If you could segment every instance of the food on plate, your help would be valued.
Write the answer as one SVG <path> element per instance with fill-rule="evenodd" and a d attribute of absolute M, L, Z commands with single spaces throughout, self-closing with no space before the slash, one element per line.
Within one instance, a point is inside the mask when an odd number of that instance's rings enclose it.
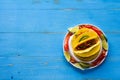
<path fill-rule="evenodd" d="M 90 24 L 80 24 L 82 25 L 78 25 L 74 27 L 68 28 L 68 32 L 65 37 L 63 45 L 64 46 L 63 51 L 64 49 L 64 54 L 68 62 L 69 62 L 74 66 L 78 68 L 83 70 L 88 69 L 94 68 L 95 67 L 101 64 L 105 58 L 107 54 L 108 50 L 108 44 L 107 39 L 104 33 L 98 28 L 97 27 Z"/>

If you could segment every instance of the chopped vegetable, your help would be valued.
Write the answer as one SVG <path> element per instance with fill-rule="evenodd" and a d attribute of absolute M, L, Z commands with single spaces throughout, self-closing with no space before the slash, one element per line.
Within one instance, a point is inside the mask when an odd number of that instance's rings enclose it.
<path fill-rule="evenodd" d="M 87 35 L 85 35 L 81 38 L 80 38 L 79 42 L 88 38 L 90 36 Z"/>
<path fill-rule="evenodd" d="M 70 62 L 70 55 L 68 51 L 65 51 L 64 54 L 68 62 L 69 60 Z"/>
<path fill-rule="evenodd" d="M 89 68 L 90 66 L 90 64 L 89 63 L 85 63 L 81 62 L 79 63 L 82 68 Z"/>
<path fill-rule="evenodd" d="M 71 33 L 68 33 L 65 38 L 64 43 L 64 50 L 67 51 L 69 50 L 69 46 L 68 45 L 69 39 L 71 35 Z"/>
<path fill-rule="evenodd" d="M 108 50 L 108 45 L 106 37 L 102 34 L 101 37 L 102 41 L 102 45 L 105 50 Z"/>
<path fill-rule="evenodd" d="M 77 25 L 76 27 L 72 27 L 68 28 L 68 31 L 72 33 L 74 33 L 78 31 L 79 29 L 79 27 Z"/>
<path fill-rule="evenodd" d="M 101 61 L 105 58 L 106 54 L 106 50 L 103 49 L 100 56 L 93 62 L 92 61 L 92 66 L 95 66 L 101 63 Z"/>
<path fill-rule="evenodd" d="M 70 62 L 73 63 L 77 63 L 77 62 L 71 55 L 70 60 Z"/>

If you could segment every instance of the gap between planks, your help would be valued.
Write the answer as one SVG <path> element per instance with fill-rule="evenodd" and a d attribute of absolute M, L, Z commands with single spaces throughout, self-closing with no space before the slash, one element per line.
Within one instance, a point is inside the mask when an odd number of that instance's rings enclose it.
<path fill-rule="evenodd" d="M 0 32 L 0 34 L 19 34 L 19 33 L 23 34 L 21 33 L 26 34 L 24 33 L 29 34 L 33 33 L 36 34 L 65 34 L 67 32 L 53 32 L 45 31 L 43 32 Z M 104 33 L 115 34 L 120 34 L 120 31 L 104 31 Z"/>
<path fill-rule="evenodd" d="M 101 8 L 93 8 L 89 9 L 83 8 L 46 8 L 44 9 L 0 9 L 1 10 L 31 10 L 29 11 L 33 10 L 31 11 L 36 10 L 58 10 L 62 11 L 60 10 L 66 11 L 79 10 L 118 10 L 116 11 L 120 10 L 120 8 L 113 8 L 109 9 Z"/>

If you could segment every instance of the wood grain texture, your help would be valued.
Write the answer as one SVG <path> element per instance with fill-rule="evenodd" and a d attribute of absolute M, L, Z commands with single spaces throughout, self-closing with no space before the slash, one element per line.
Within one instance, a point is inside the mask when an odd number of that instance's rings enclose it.
<path fill-rule="evenodd" d="M 119 80 L 120 78 L 119 74 L 120 66 L 119 61 L 120 63 L 120 51 L 119 47 L 120 43 L 119 44 L 120 38 L 120 28 L 119 24 L 120 20 L 120 0 L 0 0 L 0 80 L 65 80 L 63 79 L 70 80 Z M 96 25 L 102 29 L 105 32 L 108 39 L 109 45 L 109 52 L 107 57 L 103 64 L 96 68 L 91 70 L 83 71 L 77 69 L 71 66 L 65 59 L 63 55 L 62 48 L 63 39 L 68 27 L 71 27 L 82 23 L 88 23 Z"/>
<path fill-rule="evenodd" d="M 105 31 L 119 31 L 119 24 L 120 18 L 118 18 L 120 15 L 120 10 L 88 10 L 84 9 L 86 10 L 17 10 L 1 10 L 0 14 L 0 18 L 1 24 L 0 23 L 1 29 L 0 27 L 0 32 L 65 32 L 69 26 L 70 27 L 71 27 L 81 23 L 90 23 L 98 26 Z M 112 24 L 109 24 L 110 23 Z M 45 28 L 42 28 L 43 27 Z"/>

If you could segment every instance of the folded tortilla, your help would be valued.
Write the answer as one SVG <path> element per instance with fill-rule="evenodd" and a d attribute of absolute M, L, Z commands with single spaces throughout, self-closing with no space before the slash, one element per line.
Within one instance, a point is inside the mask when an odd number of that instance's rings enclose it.
<path fill-rule="evenodd" d="M 71 41 L 71 45 L 74 53 L 75 55 L 75 56 L 84 61 L 89 61 L 95 59 L 99 54 L 101 47 L 101 41 L 97 33 L 91 29 L 86 28 L 82 28 L 76 32 L 73 37 Z"/>

